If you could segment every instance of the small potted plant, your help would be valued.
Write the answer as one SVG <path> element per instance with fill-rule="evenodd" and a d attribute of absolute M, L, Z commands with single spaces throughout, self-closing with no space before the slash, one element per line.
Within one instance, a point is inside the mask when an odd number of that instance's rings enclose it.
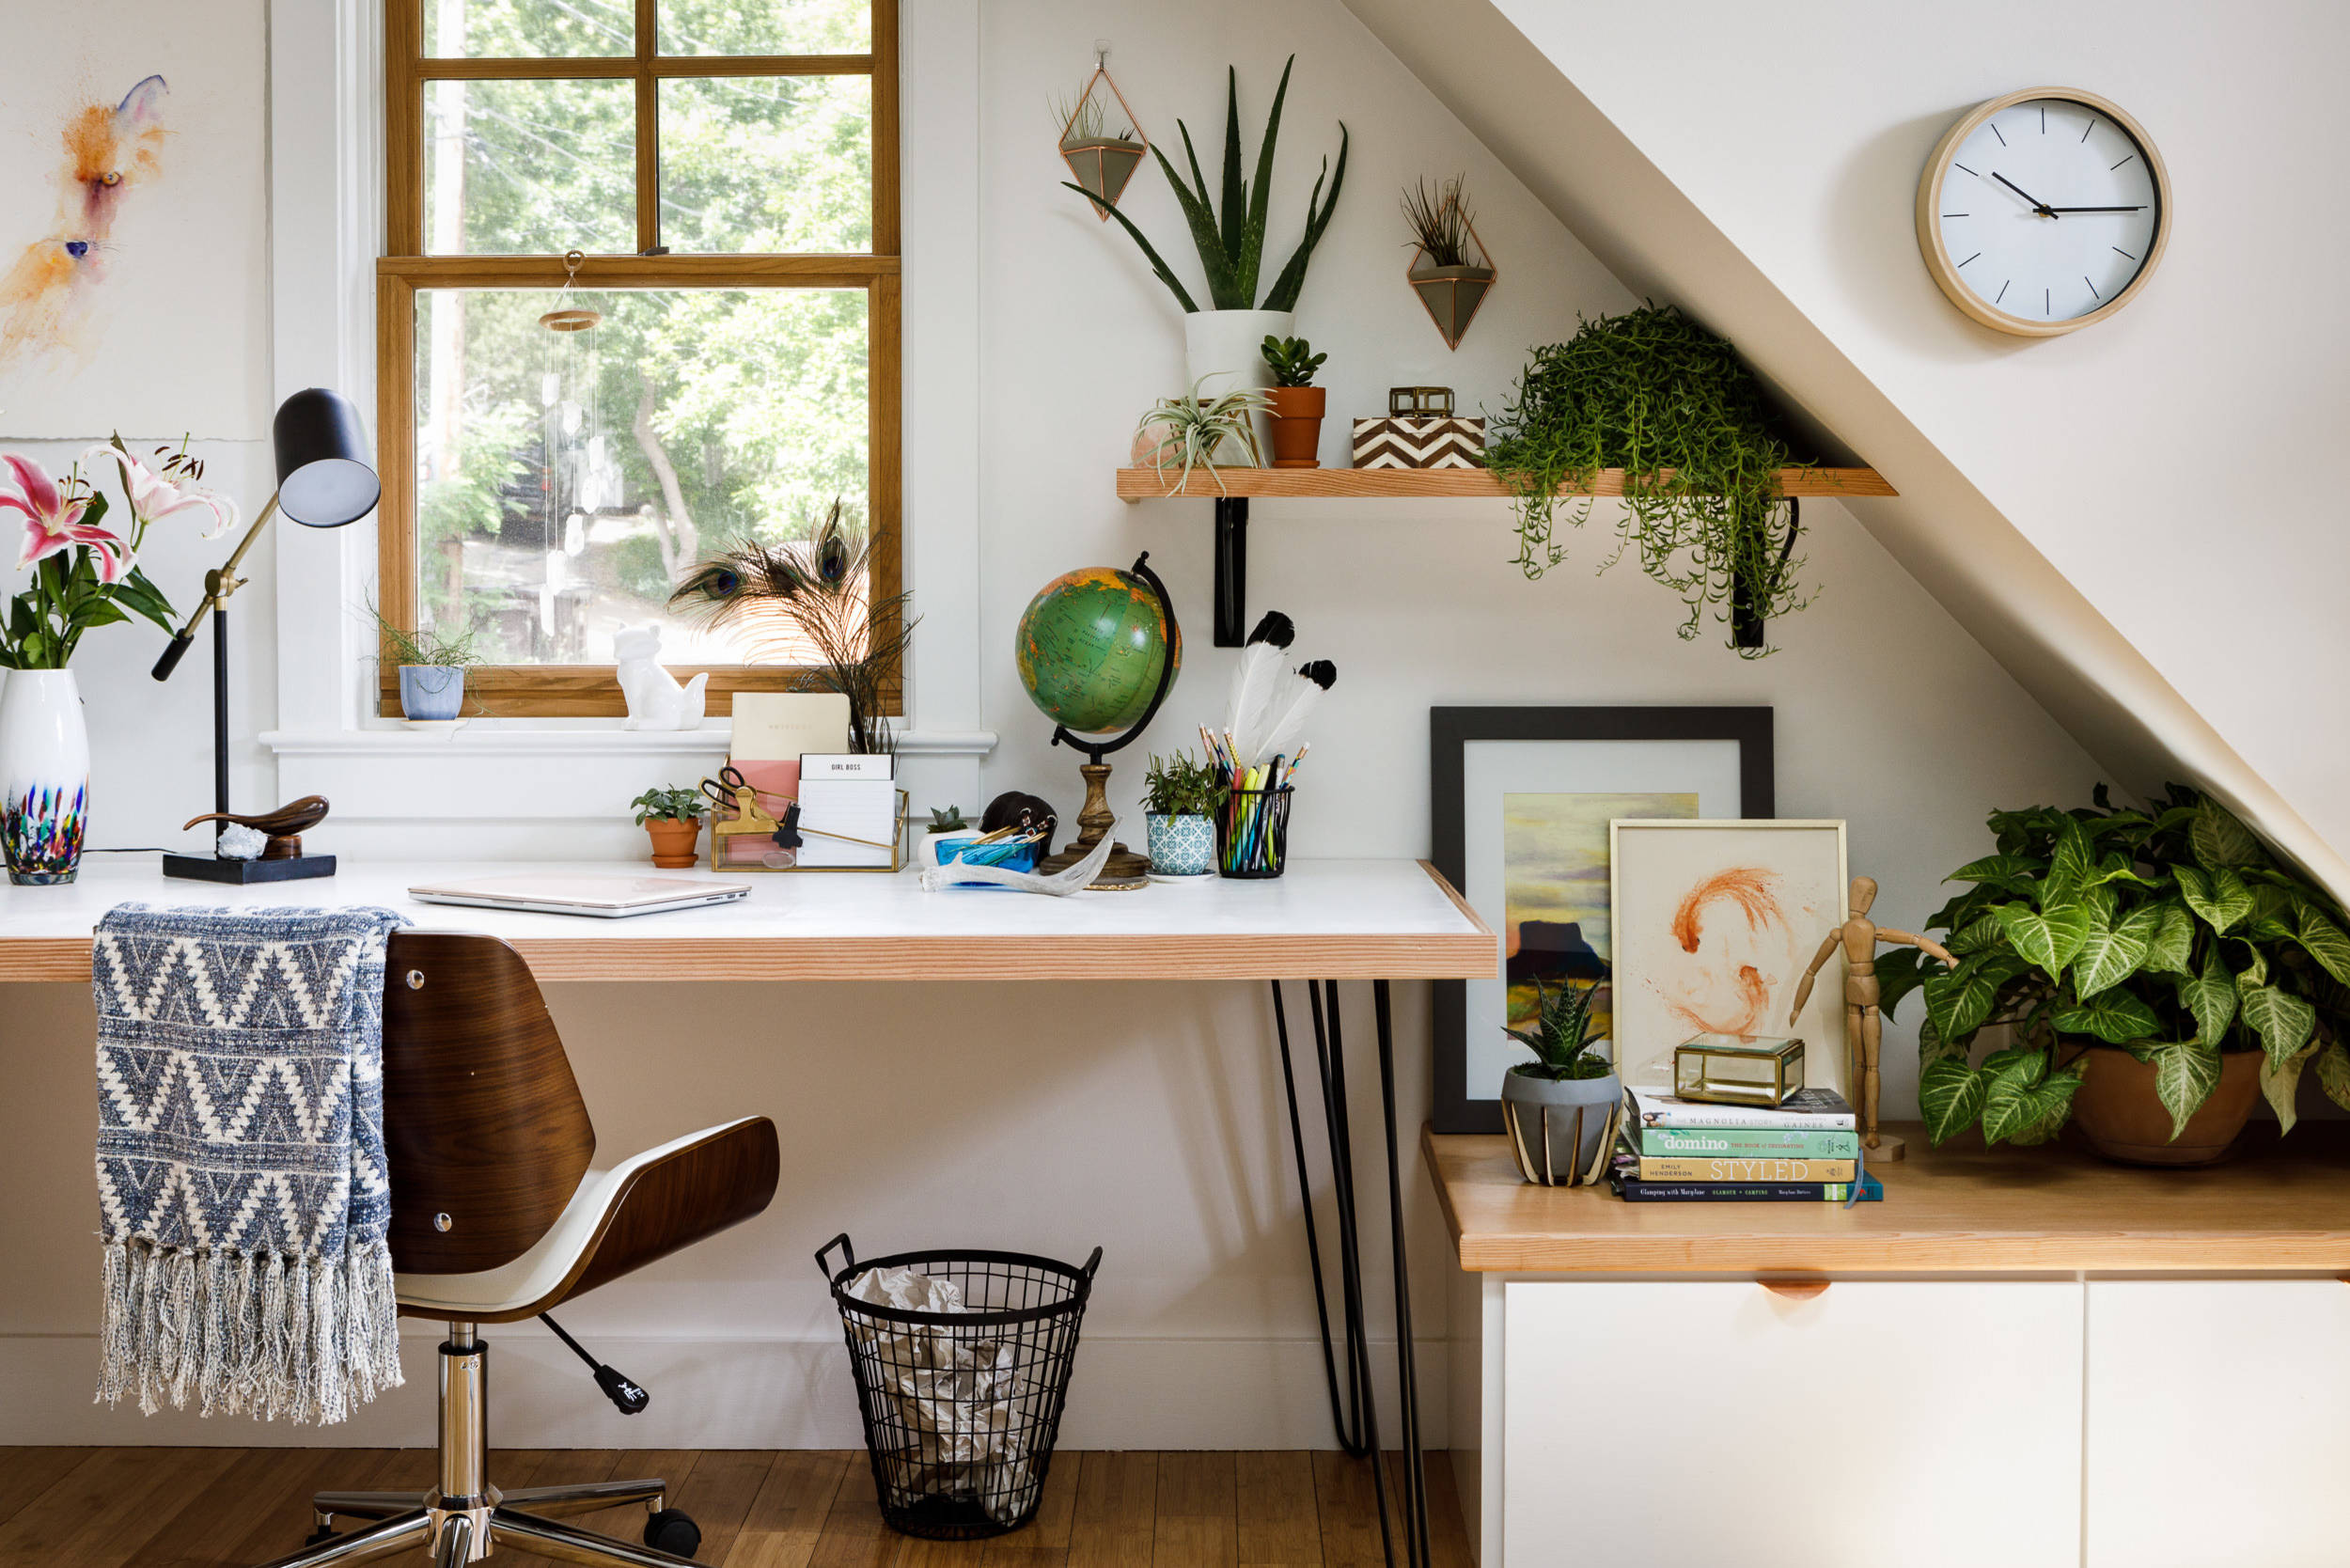
<path fill-rule="evenodd" d="M 1431 192 L 1423 180 L 1403 194 L 1402 205 L 1417 250 L 1407 275 L 1449 348 L 1456 349 L 1497 274 L 1473 229 L 1464 188 L 1465 175 L 1457 175 Z"/>
<path fill-rule="evenodd" d="M 654 788 L 647 790 L 630 804 L 635 808 L 635 822 L 646 828 L 651 842 L 651 862 L 657 868 L 673 870 L 693 868 L 697 861 L 697 848 L 705 799 L 695 788 Z"/>
<path fill-rule="evenodd" d="M 958 806 L 931 808 L 931 821 L 926 831 L 932 835 L 965 831 L 966 824 Z"/>
<path fill-rule="evenodd" d="M 413 632 L 396 625 L 370 605 L 385 656 L 397 662 L 402 716 L 411 721 L 452 722 L 461 715 L 464 701 L 465 671 L 485 662 L 476 650 L 474 634 L 470 630 L 451 635 L 432 627 Z"/>
<path fill-rule="evenodd" d="M 1152 755 L 1146 778 L 1145 804 L 1148 851 L 1152 873 L 1164 876 L 1207 876 L 1214 870 L 1215 843 L 1213 820 L 1225 792 L 1222 776 L 1210 762 L 1195 760 L 1186 752 L 1179 752 L 1167 760 Z"/>
<path fill-rule="evenodd" d="M 1534 1051 L 1535 1060 L 1516 1064 L 1503 1076 L 1503 1115 L 1524 1175 L 1541 1184 L 1572 1185 L 1594 1183 L 1605 1169 L 1615 1116 L 1622 1098 L 1622 1085 L 1611 1057 L 1601 1049 L 1607 1042 L 1588 1038 L 1598 985 L 1580 986 L 1562 979 L 1556 993 L 1536 977 L 1537 1016 L 1533 1029 L 1504 1028 L 1509 1037 Z"/>
<path fill-rule="evenodd" d="M 1060 126 L 1059 149 L 1087 196 L 1115 205 L 1147 149 L 1129 122 L 1110 115 L 1090 83 L 1073 107 L 1063 99 L 1052 106 L 1056 123 Z M 1106 211 L 1099 215 L 1106 221 Z"/>
<path fill-rule="evenodd" d="M 1232 391 L 1211 397 L 1201 396 L 1201 383 L 1195 383 L 1188 398 L 1163 399 L 1136 423 L 1133 453 L 1136 462 L 1157 469 L 1171 494 L 1183 488 L 1195 469 L 1205 468 L 1221 493 L 1225 487 L 1217 466 L 1261 466 L 1261 453 L 1250 416 L 1266 408 L 1266 393 L 1255 390 Z"/>
<path fill-rule="evenodd" d="M 1307 339 L 1267 335 L 1261 349 L 1276 384 L 1263 394 L 1269 404 L 1273 468 L 1318 468 L 1318 450 L 1327 390 L 1312 384 L 1313 376 L 1328 356 L 1313 353 Z"/>

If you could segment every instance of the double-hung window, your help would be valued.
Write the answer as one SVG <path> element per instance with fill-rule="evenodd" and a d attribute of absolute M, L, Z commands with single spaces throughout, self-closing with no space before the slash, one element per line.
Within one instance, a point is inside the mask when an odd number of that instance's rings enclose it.
<path fill-rule="evenodd" d="M 386 30 L 386 254 L 379 264 L 380 612 L 393 626 L 462 638 L 486 661 L 467 687 L 491 713 L 586 715 L 623 712 L 612 673 L 617 632 L 660 622 L 663 660 L 677 671 L 712 670 L 710 711 L 728 713 L 733 691 L 787 689 L 797 679 L 789 640 L 756 619 L 715 631 L 667 611 L 669 590 L 695 561 L 745 538 L 778 545 L 809 539 L 837 503 L 847 526 L 871 538 L 870 602 L 888 606 L 900 590 L 900 297 L 896 0 L 388 0 Z M 384 659 L 381 711 L 397 713 L 397 670 Z"/>

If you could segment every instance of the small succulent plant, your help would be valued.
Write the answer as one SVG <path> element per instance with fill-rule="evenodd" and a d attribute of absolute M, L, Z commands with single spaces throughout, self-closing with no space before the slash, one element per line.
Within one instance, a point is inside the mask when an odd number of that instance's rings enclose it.
<path fill-rule="evenodd" d="M 1588 1038 L 1598 985 L 1579 986 L 1562 980 L 1559 991 L 1550 992 L 1539 975 L 1535 980 L 1538 1001 L 1538 1023 L 1534 1029 L 1504 1028 L 1510 1037 L 1533 1050 L 1537 1059 L 1512 1069 L 1525 1075 L 1557 1081 L 1605 1077 L 1615 1070 L 1613 1062 L 1596 1050 L 1596 1043 Z"/>

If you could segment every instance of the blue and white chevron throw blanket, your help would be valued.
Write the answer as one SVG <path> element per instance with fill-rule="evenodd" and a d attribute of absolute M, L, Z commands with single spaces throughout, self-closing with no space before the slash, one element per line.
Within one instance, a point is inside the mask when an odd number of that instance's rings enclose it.
<path fill-rule="evenodd" d="M 358 1404 L 400 1383 L 382 1112 L 382 998 L 387 933 L 406 921 L 385 909 L 195 909 L 124 904 L 106 913 L 96 933 L 93 960 L 100 1121 L 95 1159 L 103 1226 L 103 1338 L 98 1400 L 112 1405 L 130 1396 L 149 1415 L 163 1405 L 324 1424 L 345 1420 Z"/>

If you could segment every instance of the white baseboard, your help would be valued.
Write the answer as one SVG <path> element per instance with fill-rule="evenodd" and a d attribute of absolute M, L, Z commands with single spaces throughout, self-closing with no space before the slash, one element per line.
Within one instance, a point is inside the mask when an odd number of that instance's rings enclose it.
<path fill-rule="evenodd" d="M 634 1418 L 619 1416 L 590 1381 L 586 1368 L 538 1325 L 490 1330 L 492 1442 L 501 1448 L 839 1449 L 863 1444 L 843 1341 L 594 1337 L 589 1349 L 651 1390 L 650 1407 Z M 1067 1448 L 1207 1450 L 1335 1448 L 1319 1343 L 1309 1341 L 1087 1339 L 1081 1342 L 1060 1439 Z M 407 1384 L 339 1427 L 323 1429 L 167 1410 L 150 1418 L 89 1403 L 98 1353 L 95 1336 L 0 1336 L 0 1445 L 422 1447 L 433 1442 L 436 1334 L 420 1333 L 402 1341 Z M 1428 1448 L 1446 1446 L 1446 1344 L 1431 1340 L 1420 1344 L 1421 1403 Z M 1393 1341 L 1372 1341 L 1383 1441 L 1397 1445 Z"/>

